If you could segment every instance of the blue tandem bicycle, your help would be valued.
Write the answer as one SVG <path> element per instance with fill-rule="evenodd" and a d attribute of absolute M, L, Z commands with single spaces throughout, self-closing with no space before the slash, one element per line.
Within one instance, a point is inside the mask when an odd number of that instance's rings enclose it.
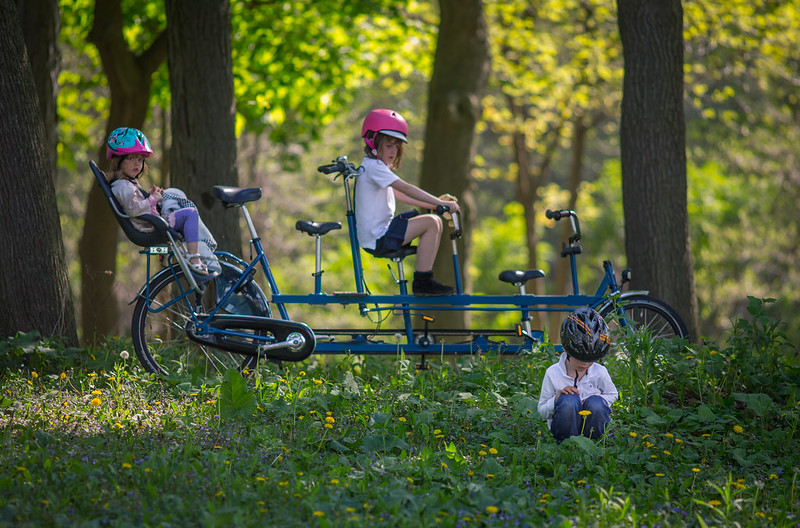
<path fill-rule="evenodd" d="M 165 374 L 193 373 L 199 367 L 203 373 L 219 373 L 231 367 L 252 368 L 259 360 L 282 361 L 302 361 L 314 353 L 320 354 L 413 355 L 424 357 L 494 353 L 515 355 L 531 352 L 546 343 L 545 331 L 532 328 L 532 314 L 554 312 L 568 313 L 581 306 L 593 307 L 616 329 L 626 332 L 646 331 L 652 338 L 688 338 L 687 327 L 672 307 L 643 291 L 621 291 L 631 274 L 626 269 L 618 282 L 612 263 L 605 260 L 603 276 L 593 295 L 580 293 L 576 256 L 581 253 L 581 232 L 577 214 L 570 210 L 546 211 L 547 219 L 570 219 L 573 233 L 562 247 L 562 256 L 569 259 L 573 292 L 563 295 L 537 295 L 526 293 L 527 281 L 544 278 L 542 270 L 503 270 L 497 278 L 517 291 L 508 295 L 471 294 L 463 292 L 456 241 L 462 234 L 459 214 L 451 215 L 453 226 L 450 236 L 457 293 L 442 297 L 418 297 L 409 293 L 402 260 L 417 249 L 409 245 L 386 257 L 396 265 L 398 294 L 374 295 L 365 286 L 352 194 L 360 170 L 343 156 L 317 170 L 343 180 L 355 290 L 326 292 L 322 285 L 322 237 L 342 227 L 340 222 L 297 221 L 296 229 L 315 238 L 314 292 L 306 294 L 286 294 L 280 290 L 246 204 L 261 199 L 261 189 L 214 186 L 212 194 L 227 208 L 238 208 L 249 232 L 252 259 L 248 262 L 228 252 L 217 252 L 222 271 L 210 280 L 202 280 L 188 269 L 182 240 L 158 217 L 145 218 L 157 228 L 152 234 L 137 231 L 114 198 L 102 172 L 90 161 L 90 165 L 124 233 L 147 254 L 147 279 L 135 298 L 131 329 L 135 353 L 147 371 Z M 512 328 L 488 329 L 438 328 L 432 313 L 444 311 L 475 311 L 519 314 Z M 289 314 L 303 306 L 332 307 L 336 305 L 357 311 L 370 325 L 366 328 L 315 328 Z M 269 299 L 254 279 L 260 270 L 271 294 Z M 155 255 L 167 264 L 153 273 L 151 259 Z M 379 324 L 369 318 L 377 314 Z"/>

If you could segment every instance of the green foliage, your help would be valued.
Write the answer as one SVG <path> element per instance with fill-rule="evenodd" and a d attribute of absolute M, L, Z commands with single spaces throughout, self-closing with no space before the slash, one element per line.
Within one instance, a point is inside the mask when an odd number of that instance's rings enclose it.
<path fill-rule="evenodd" d="M 622 395 L 614 407 L 609 434 L 597 442 L 580 437 L 557 444 L 535 412 L 543 371 L 556 359 L 547 353 L 511 358 L 478 356 L 432 364 L 432 370 L 417 372 L 409 359 L 364 357 L 316 358 L 279 369 L 269 363 L 245 372 L 227 371 L 222 379 L 161 379 L 144 374 L 121 341 L 112 341 L 105 350 L 83 351 L 84 364 L 30 335 L 2 342 L 2 348 L 48 359 L 48 371 L 3 363 L 4 391 L 0 400 L 0 525 L 52 526 L 81 524 L 146 525 L 357 525 L 387 523 L 396 526 L 660 525 L 665 526 L 794 526 L 797 522 L 800 392 L 797 350 L 786 342 L 779 323 L 764 316 L 764 302 L 752 299 L 750 315 L 738 322 L 725 347 L 634 341 L 605 363 Z"/>

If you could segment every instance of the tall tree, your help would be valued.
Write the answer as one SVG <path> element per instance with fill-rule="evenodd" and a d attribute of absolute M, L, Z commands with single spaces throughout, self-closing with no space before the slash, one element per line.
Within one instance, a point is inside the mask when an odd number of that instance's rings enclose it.
<path fill-rule="evenodd" d="M 27 56 L 19 19 L 13 0 L 0 0 L 0 88 L 0 115 L 4 116 L 0 124 L 0 246 L 0 268 L 3 272 L 0 282 L 0 337 L 13 335 L 18 331 L 37 330 L 46 336 L 61 335 L 70 344 L 78 344 L 71 292 L 47 147 L 32 71 Z"/>
<path fill-rule="evenodd" d="M 105 162 L 105 139 L 112 130 L 120 126 L 142 127 L 149 108 L 152 74 L 164 61 L 167 55 L 165 31 L 158 35 L 145 51 L 137 54 L 128 46 L 123 33 L 124 23 L 120 0 L 96 0 L 93 25 L 89 37 L 98 49 L 111 93 L 111 106 L 105 134 L 96 158 Z M 100 336 L 117 333 L 118 317 L 118 304 L 113 288 L 116 277 L 119 228 L 98 186 L 92 185 L 87 202 L 84 229 L 79 245 L 79 253 L 81 264 L 81 308 L 83 335 L 84 341 L 91 341 Z"/>
<path fill-rule="evenodd" d="M 644 287 L 673 306 L 685 320 L 691 334 L 697 337 L 698 320 L 688 220 L 684 109 L 683 103 L 683 13 L 680 0 L 618 0 L 618 18 L 625 66 L 620 130 L 623 201 L 625 216 L 625 241 L 628 263 L 634 271 L 632 287 Z"/>
<path fill-rule="evenodd" d="M 421 187 L 435 194 L 449 192 L 457 196 L 462 207 L 466 227 L 474 223 L 475 212 L 471 173 L 474 159 L 475 126 L 481 115 L 481 99 L 488 75 L 489 63 L 489 46 L 486 22 L 481 0 L 440 0 L 440 25 L 429 92 L 424 154 L 421 171 Z M 436 274 L 443 281 L 452 276 L 452 260 L 447 258 L 448 243 L 445 239 L 435 266 Z M 462 269 L 469 269 L 470 246 L 470 231 L 466 229 L 461 247 Z M 463 317 L 452 312 L 441 314 L 441 326 L 464 324 Z M 465 291 L 470 289 L 470 281 L 464 280 Z"/>
<path fill-rule="evenodd" d="M 55 171 L 57 164 L 57 118 L 56 110 L 57 80 L 60 58 L 57 46 L 60 20 L 57 0 L 24 0 L 18 2 L 20 21 L 36 88 L 41 116 L 47 141 L 51 170 Z"/>
<path fill-rule="evenodd" d="M 238 216 L 222 209 L 221 204 L 212 197 L 211 190 L 214 185 L 236 186 L 238 181 L 236 154 L 235 118 L 236 114 L 233 87 L 231 27 L 231 12 L 228 0 L 201 0 L 193 2 L 178 0 L 167 0 L 166 5 L 168 23 L 170 84 L 172 95 L 172 142 L 171 163 L 172 181 L 175 186 L 182 188 L 197 205 L 204 222 L 210 226 L 221 248 L 239 255 L 241 248 L 241 235 Z"/>

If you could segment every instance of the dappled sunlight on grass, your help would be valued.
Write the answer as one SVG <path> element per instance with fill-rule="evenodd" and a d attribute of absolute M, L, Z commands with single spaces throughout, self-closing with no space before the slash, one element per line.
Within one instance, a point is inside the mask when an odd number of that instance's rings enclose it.
<path fill-rule="evenodd" d="M 797 350 L 766 322 L 755 304 L 752 320 L 740 321 L 726 343 L 701 346 L 634 340 L 625 344 L 626 352 L 605 362 L 621 393 L 606 436 L 595 442 L 579 436 L 557 445 L 536 411 L 542 373 L 554 359 L 544 352 L 517 358 L 478 356 L 431 362 L 431 370 L 416 370 L 417 358 L 317 357 L 281 368 L 271 363 L 209 379 L 160 378 L 147 374 L 130 356 L 127 342 L 113 339 L 101 350 L 69 350 L 27 335 L 0 343 L 2 394 L 0 401 L 0 524 L 65 525 L 79 524 L 146 525 L 361 525 L 382 522 L 388 526 L 528 526 L 532 525 L 795 526 L 799 519 L 798 466 L 800 395 Z"/>

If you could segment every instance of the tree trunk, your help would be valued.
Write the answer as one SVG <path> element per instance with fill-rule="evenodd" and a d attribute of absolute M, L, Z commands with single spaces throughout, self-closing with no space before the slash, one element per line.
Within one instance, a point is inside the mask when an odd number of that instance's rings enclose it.
<path fill-rule="evenodd" d="M 441 19 L 429 94 L 424 153 L 421 171 L 421 187 L 435 195 L 447 192 L 456 195 L 462 208 L 465 231 L 459 246 L 459 257 L 462 271 L 468 269 L 471 255 L 471 227 L 475 221 L 475 212 L 471 171 L 474 155 L 474 127 L 481 114 L 481 96 L 488 76 L 489 56 L 487 28 L 481 0 L 440 0 Z M 434 270 L 438 281 L 452 284 L 454 279 L 449 239 L 444 238 Z M 464 315 L 454 312 L 445 312 L 438 315 L 437 327 L 462 327 L 466 322 Z M 471 291 L 470 278 L 462 273 L 464 290 Z"/>
<path fill-rule="evenodd" d="M 111 91 L 111 107 L 105 135 L 99 143 L 98 159 L 99 165 L 107 167 L 105 141 L 111 131 L 120 126 L 142 128 L 149 106 L 152 74 L 166 58 L 166 33 L 162 33 L 145 52 L 137 56 L 129 48 L 123 37 L 123 21 L 120 0 L 97 0 L 95 4 L 94 22 L 88 39 L 97 47 Z M 92 342 L 98 337 L 110 334 L 119 334 L 119 310 L 115 292 L 117 243 L 120 230 L 99 187 L 93 184 L 88 197 L 83 233 L 78 247 L 81 264 L 81 307 L 83 338 L 84 342 Z"/>
<path fill-rule="evenodd" d="M 172 142 L 171 161 L 173 186 L 182 188 L 197 205 L 202 218 L 214 235 L 221 249 L 237 254 L 241 254 L 242 240 L 238 213 L 224 210 L 220 202 L 212 198 L 211 191 L 214 185 L 238 186 L 235 128 L 235 103 L 233 89 L 231 21 L 229 0 L 202 0 L 191 2 L 180 0 L 167 0 L 166 7 L 169 30 L 169 64 L 172 99 Z"/>
<path fill-rule="evenodd" d="M 576 206 L 580 184 L 582 179 L 583 161 L 587 133 L 589 129 L 582 116 L 578 115 L 573 121 L 573 135 L 571 145 L 571 160 L 567 190 L 570 194 L 569 202 L 563 207 L 568 210 L 574 210 Z M 571 268 L 569 260 L 560 256 L 560 245 L 562 241 L 567 241 L 572 234 L 572 227 L 570 222 L 562 221 L 558 227 L 560 235 L 557 248 L 557 255 L 553 269 L 551 282 L 554 290 L 549 293 L 558 295 L 573 293 L 573 286 L 571 282 Z M 561 323 L 565 314 L 560 312 L 550 312 L 548 319 L 548 331 L 550 336 L 558 336 Z"/>
<path fill-rule="evenodd" d="M 688 221 L 684 115 L 683 104 L 683 37 L 682 8 L 680 0 L 618 0 L 618 17 L 625 67 L 620 129 L 623 203 L 625 218 L 625 240 L 628 263 L 633 271 L 632 288 L 647 289 L 674 307 L 684 319 L 692 336 L 697 337 L 697 312 Z"/>
<path fill-rule="evenodd" d="M 53 177 L 55 177 L 57 164 L 57 115 L 56 108 L 57 80 L 60 64 L 60 54 L 57 46 L 60 22 L 58 0 L 19 0 L 18 5 L 20 21 L 37 93 L 40 112 L 47 142 L 47 150 Z"/>
<path fill-rule="evenodd" d="M 0 267 L 3 271 L 0 281 L 0 337 L 14 336 L 17 331 L 37 330 L 44 336 L 63 336 L 68 345 L 78 344 L 72 298 L 53 181 L 43 126 L 32 71 L 28 61 L 17 11 L 12 0 L 0 0 L 0 83 L 0 113 L 3 117 L 0 127 L 0 236 Z"/>

